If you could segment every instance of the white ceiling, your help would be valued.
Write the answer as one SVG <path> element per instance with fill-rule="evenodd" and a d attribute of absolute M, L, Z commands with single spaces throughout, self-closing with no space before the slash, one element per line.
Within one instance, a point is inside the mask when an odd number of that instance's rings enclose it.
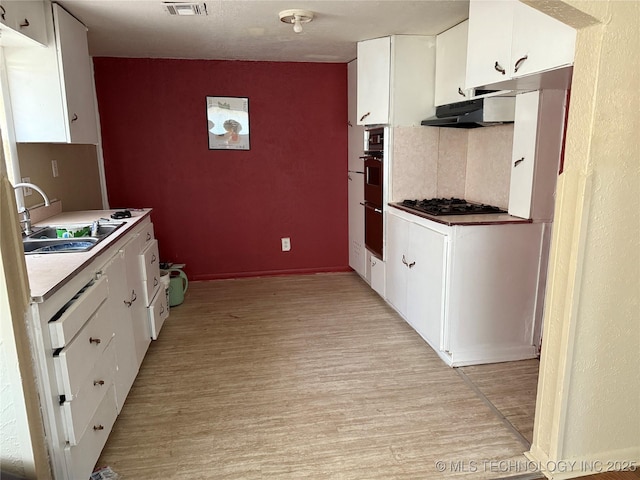
<path fill-rule="evenodd" d="M 88 27 L 89 48 L 91 56 L 135 57 L 308 62 L 347 62 L 356 58 L 356 41 L 394 34 L 412 34 L 435 35 L 468 18 L 468 0 L 341 0 L 205 0 L 208 16 L 171 16 L 165 11 L 162 0 L 59 0 L 58 2 Z M 292 8 L 310 10 L 315 13 L 314 21 L 303 26 L 303 33 L 294 34 L 292 26 L 281 22 L 278 15 L 280 11 Z"/>

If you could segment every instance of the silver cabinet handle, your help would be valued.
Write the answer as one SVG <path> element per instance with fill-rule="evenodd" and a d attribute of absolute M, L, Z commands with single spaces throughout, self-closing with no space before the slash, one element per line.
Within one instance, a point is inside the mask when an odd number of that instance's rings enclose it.
<path fill-rule="evenodd" d="M 498 61 L 496 61 L 494 67 L 495 70 L 499 72 L 503 75 L 507 74 L 506 73 L 505 69 L 500 65 Z"/>
<path fill-rule="evenodd" d="M 461 88 L 460 86 L 458 89 L 458 94 L 464 97 L 466 97 L 466 95 Z"/>
<path fill-rule="evenodd" d="M 525 157 L 523 157 L 519 159 L 514 162 L 514 168 L 521 164 L 525 159 Z"/>
<path fill-rule="evenodd" d="M 89 340 L 90 343 L 95 343 L 97 345 L 101 343 L 101 340 L 98 338 L 96 338 L 90 337 Z"/>
<path fill-rule="evenodd" d="M 517 72 L 522 65 L 527 58 L 528 60 L 528 55 L 526 55 L 517 60 L 514 66 L 514 72 Z"/>
<path fill-rule="evenodd" d="M 410 268 L 410 269 L 414 267 L 416 262 L 414 261 L 408 264 L 408 268 Z"/>
<path fill-rule="evenodd" d="M 146 241 L 147 241 L 151 240 L 151 236 L 150 232 L 147 232 L 146 237 Z"/>
<path fill-rule="evenodd" d="M 24 28 L 30 26 L 30 24 L 27 18 L 25 18 L 23 22 L 19 25 L 20 28 Z"/>
<path fill-rule="evenodd" d="M 155 276 L 154 279 L 154 287 L 156 287 L 157 286 L 159 282 L 157 278 Z"/>
<path fill-rule="evenodd" d="M 100 424 L 98 425 L 94 425 L 93 428 L 94 431 L 104 430 L 104 426 Z"/>
<path fill-rule="evenodd" d="M 71 117 L 71 122 L 74 122 L 78 120 L 78 115 L 75 113 L 74 112 L 72 119 Z"/>
<path fill-rule="evenodd" d="M 406 266 L 408 266 L 408 264 L 405 258 L 405 255 L 403 255 L 402 258 L 402 263 Z"/>
<path fill-rule="evenodd" d="M 155 263 L 157 259 L 155 254 L 153 254 L 151 259 L 150 264 L 154 264 Z"/>
<path fill-rule="evenodd" d="M 361 122 L 372 113 L 370 112 L 368 112 L 362 116 L 359 121 Z"/>
<path fill-rule="evenodd" d="M 105 380 L 96 380 L 98 381 L 94 381 L 93 384 L 95 386 L 103 386 L 105 382 L 103 381 Z"/>

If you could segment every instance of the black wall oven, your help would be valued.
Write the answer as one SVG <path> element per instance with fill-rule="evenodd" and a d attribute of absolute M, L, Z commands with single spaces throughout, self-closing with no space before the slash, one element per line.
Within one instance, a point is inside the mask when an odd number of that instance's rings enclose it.
<path fill-rule="evenodd" d="M 375 128 L 365 131 L 365 144 L 367 149 L 363 156 L 365 173 L 364 178 L 365 234 L 365 245 L 372 254 L 382 260 L 383 256 L 383 193 L 384 177 L 383 173 L 384 141 L 384 128 Z"/>

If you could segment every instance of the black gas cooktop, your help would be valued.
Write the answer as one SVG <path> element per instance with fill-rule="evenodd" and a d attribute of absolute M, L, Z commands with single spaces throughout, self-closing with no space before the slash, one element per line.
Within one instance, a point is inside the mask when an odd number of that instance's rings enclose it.
<path fill-rule="evenodd" d="M 506 213 L 506 211 L 494 206 L 478 203 L 469 202 L 463 199 L 455 198 L 431 198 L 433 199 L 413 200 L 403 200 L 400 204 L 409 209 L 433 215 L 463 215 L 476 214 L 499 213 Z"/>

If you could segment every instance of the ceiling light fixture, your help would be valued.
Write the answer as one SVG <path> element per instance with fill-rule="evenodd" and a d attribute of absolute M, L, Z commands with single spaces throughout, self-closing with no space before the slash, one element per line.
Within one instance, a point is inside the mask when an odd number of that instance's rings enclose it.
<path fill-rule="evenodd" d="M 310 11 L 304 10 L 294 9 L 290 9 L 279 12 L 279 17 L 282 22 L 290 24 L 293 24 L 293 29 L 296 34 L 302 32 L 302 24 L 311 22 L 314 17 L 314 13 Z"/>

